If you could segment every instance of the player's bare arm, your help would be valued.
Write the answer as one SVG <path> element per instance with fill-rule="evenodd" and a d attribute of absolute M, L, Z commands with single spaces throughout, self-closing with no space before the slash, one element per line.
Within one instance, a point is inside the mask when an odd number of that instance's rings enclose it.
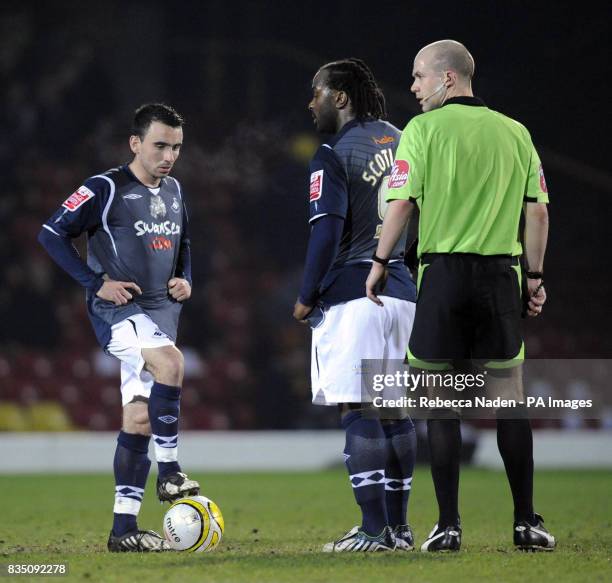
<path fill-rule="evenodd" d="M 133 295 L 129 290 L 131 289 L 141 296 L 142 292 L 137 283 L 131 282 L 126 282 L 110 280 L 106 280 L 97 292 L 97 296 L 107 301 L 111 301 L 118 306 L 127 304 L 131 300 L 133 299 Z"/>
<path fill-rule="evenodd" d="M 173 277 L 168 282 L 168 289 L 170 296 L 178 302 L 182 302 L 188 300 L 191 296 L 191 286 L 187 280 L 183 278 Z"/>
<path fill-rule="evenodd" d="M 414 203 L 408 200 L 404 200 L 396 199 L 389 202 L 384 218 L 379 241 L 376 252 L 376 256 L 382 259 L 388 259 L 401 236 L 412 215 L 414 207 Z M 366 282 L 366 294 L 369 299 L 380 306 L 384 305 L 378 297 L 375 292 L 376 287 L 381 283 L 385 273 L 385 268 L 381 263 L 373 262 L 371 270 Z"/>
<path fill-rule="evenodd" d="M 524 233 L 525 255 L 528 268 L 530 272 L 543 272 L 543 265 L 548 235 L 549 224 L 547 206 L 543 203 L 526 203 L 524 207 L 525 219 L 525 229 Z M 541 278 L 527 278 L 527 284 L 530 299 L 527 312 L 530 317 L 539 315 L 546 300 L 546 292 Z"/>

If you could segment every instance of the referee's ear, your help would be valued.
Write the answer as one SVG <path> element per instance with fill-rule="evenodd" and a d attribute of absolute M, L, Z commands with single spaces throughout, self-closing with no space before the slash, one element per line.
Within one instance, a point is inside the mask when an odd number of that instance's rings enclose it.
<path fill-rule="evenodd" d="M 457 85 L 458 76 L 456 72 L 452 70 L 447 70 L 442 72 L 442 81 L 444 85 L 447 89 Z"/>

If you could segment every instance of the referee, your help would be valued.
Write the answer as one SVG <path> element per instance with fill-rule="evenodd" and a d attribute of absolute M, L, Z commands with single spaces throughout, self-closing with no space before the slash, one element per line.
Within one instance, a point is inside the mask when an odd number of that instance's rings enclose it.
<path fill-rule="evenodd" d="M 381 305 L 374 291 L 383 280 L 387 259 L 417 204 L 420 213 L 418 254 L 420 258 L 416 314 L 408 352 L 411 364 L 426 369 L 450 368 L 453 362 L 469 360 L 485 366 L 490 385 L 495 378 L 511 386 L 518 400 L 522 400 L 521 364 L 524 348 L 519 325 L 522 311 L 520 257 L 523 251 L 518 235 L 521 210 L 525 214 L 526 313 L 537 317 L 547 297 L 543 284 L 543 263 L 548 233 L 547 190 L 540 160 L 525 126 L 487 107 L 473 94 L 471 84 L 475 62 L 465 46 L 453 40 L 441 40 L 422 48 L 414 59 L 412 90 L 424 113 L 413 118 L 404 129 L 389 183 L 388 208 L 366 288 L 369 299 Z M 553 550 L 556 539 L 544 528 L 542 516 L 533 512 L 533 449 L 531 428 L 525 410 L 496 410 L 498 443 L 512 492 L 514 504 L 514 545 L 523 550 Z M 429 413 L 428 432 L 432 474 L 439 508 L 439 520 L 420 549 L 424 551 L 459 550 L 462 541 L 458 505 L 459 466 L 461 442 L 459 413 L 450 409 L 434 409 Z"/>

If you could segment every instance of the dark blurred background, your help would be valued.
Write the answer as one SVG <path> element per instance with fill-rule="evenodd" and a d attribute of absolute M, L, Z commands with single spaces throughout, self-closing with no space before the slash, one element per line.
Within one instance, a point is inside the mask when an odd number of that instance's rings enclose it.
<path fill-rule="evenodd" d="M 166 101 L 187 117 L 184 148 L 174 174 L 183 182 L 191 215 L 194 293 L 184 310 L 178 343 L 187 356 L 182 428 L 219 429 L 337 427 L 335 410 L 310 406 L 309 373 L 310 334 L 290 317 L 298 290 L 308 235 L 306 189 L 308 160 L 319 142 L 306 109 L 312 77 L 322 63 L 351 55 L 361 57 L 371 66 L 387 98 L 391 122 L 402 128 L 419 111 L 410 90 L 413 55 L 425 44 L 445 37 L 460 40 L 476 59 L 475 92 L 490 106 L 526 124 L 542 157 L 550 194 L 551 233 L 546 263 L 548 301 L 543 317 L 524 325 L 530 357 L 568 359 L 612 356 L 610 304 L 611 292 L 609 231 L 612 191 L 608 110 L 610 67 L 609 17 L 605 5 L 573 2 L 313 2 L 306 4 L 271 2 L 148 2 L 5 2 L 0 9 L 0 53 L 3 185 L 0 200 L 0 429 L 117 428 L 119 423 L 118 367 L 97 348 L 85 311 L 83 290 L 55 266 L 35 241 L 42 222 L 89 176 L 131 160 L 127 143 L 132 111 L 144 101 Z M 585 384 L 608 381 L 586 378 Z"/>

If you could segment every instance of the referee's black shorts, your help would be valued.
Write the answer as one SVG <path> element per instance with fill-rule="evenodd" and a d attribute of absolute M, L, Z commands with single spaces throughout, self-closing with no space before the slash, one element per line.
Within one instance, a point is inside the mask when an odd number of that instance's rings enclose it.
<path fill-rule="evenodd" d="M 433 361 L 445 362 L 459 360 L 508 361 L 522 357 L 521 314 L 522 308 L 519 257 L 495 255 L 487 256 L 472 254 L 455 253 L 451 254 L 425 254 L 421 257 L 420 282 L 414 324 L 409 344 L 410 360 Z"/>

